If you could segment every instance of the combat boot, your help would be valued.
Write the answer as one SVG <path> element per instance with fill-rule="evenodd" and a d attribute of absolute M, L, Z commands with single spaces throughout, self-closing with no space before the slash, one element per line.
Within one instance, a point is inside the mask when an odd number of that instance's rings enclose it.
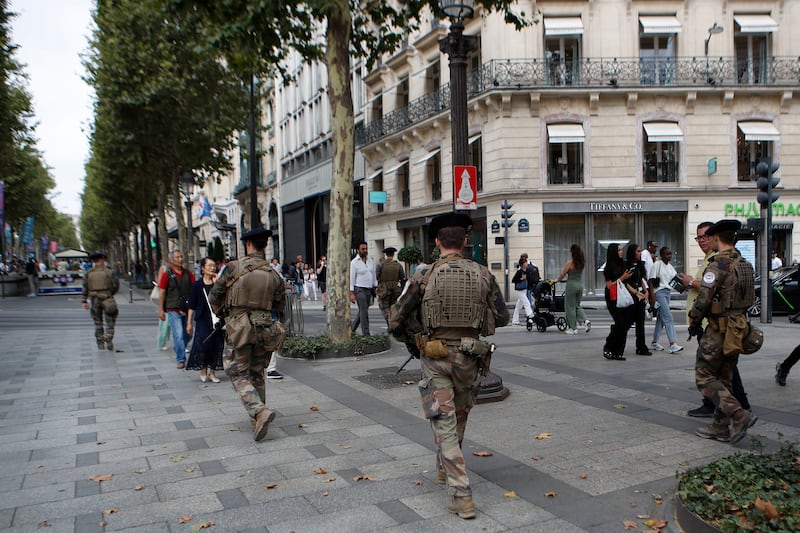
<path fill-rule="evenodd" d="M 114 351 L 114 348 L 113 341 L 109 340 L 110 341 L 106 341 L 106 349 L 109 351 Z"/>
<path fill-rule="evenodd" d="M 734 444 L 740 441 L 746 436 L 747 430 L 755 424 L 758 419 L 757 416 L 742 408 L 732 417 L 732 432 L 730 438 L 731 443 Z"/>
<path fill-rule="evenodd" d="M 728 442 L 731 440 L 730 433 L 727 426 L 714 422 L 708 426 L 699 428 L 694 432 L 698 436 L 707 439 L 716 440 L 722 442 Z"/>
<path fill-rule="evenodd" d="M 261 441 L 266 435 L 268 430 L 268 426 L 274 419 L 276 415 L 270 410 L 265 408 L 256 416 L 253 434 L 254 441 Z"/>
<path fill-rule="evenodd" d="M 450 504 L 448 504 L 448 511 L 457 515 L 463 519 L 472 519 L 476 517 L 473 499 L 472 496 L 453 496 Z"/>
<path fill-rule="evenodd" d="M 105 342 L 103 341 L 98 341 L 97 344 L 98 349 L 101 350 L 105 349 Z"/>

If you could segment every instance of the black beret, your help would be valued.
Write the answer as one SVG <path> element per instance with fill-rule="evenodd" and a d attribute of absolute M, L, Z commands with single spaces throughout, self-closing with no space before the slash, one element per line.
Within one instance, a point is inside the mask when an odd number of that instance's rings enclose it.
<path fill-rule="evenodd" d="M 738 231 L 742 225 L 740 221 L 733 219 L 724 219 L 717 222 L 708 228 L 705 234 L 706 235 L 710 236 L 729 231 L 734 232 Z"/>
<path fill-rule="evenodd" d="M 471 228 L 473 222 L 467 214 L 452 212 L 435 217 L 431 222 L 429 226 L 429 233 L 432 238 L 436 238 L 439 230 L 446 227 L 463 227 L 468 233 Z"/>
<path fill-rule="evenodd" d="M 88 256 L 91 261 L 95 261 L 99 259 L 107 259 L 107 257 L 105 253 L 100 251 L 95 251 Z"/>
<path fill-rule="evenodd" d="M 255 239 L 262 238 L 266 239 L 272 236 L 272 231 L 262 227 L 258 228 L 252 229 L 241 236 L 241 241 L 246 241 Z"/>
<path fill-rule="evenodd" d="M 391 255 L 395 254 L 397 251 L 398 250 L 394 247 L 385 247 L 383 251 L 384 254 Z"/>

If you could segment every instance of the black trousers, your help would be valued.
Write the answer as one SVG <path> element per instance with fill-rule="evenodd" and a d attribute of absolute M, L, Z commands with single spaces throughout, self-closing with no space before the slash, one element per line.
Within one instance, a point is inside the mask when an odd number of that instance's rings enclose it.
<path fill-rule="evenodd" d="M 616 302 L 610 299 L 607 290 L 605 299 L 607 308 L 614 322 L 611 326 L 609 335 L 607 336 L 603 350 L 611 353 L 614 355 L 624 355 L 627 333 L 633 323 L 633 306 L 626 308 L 620 309 L 616 307 Z"/>

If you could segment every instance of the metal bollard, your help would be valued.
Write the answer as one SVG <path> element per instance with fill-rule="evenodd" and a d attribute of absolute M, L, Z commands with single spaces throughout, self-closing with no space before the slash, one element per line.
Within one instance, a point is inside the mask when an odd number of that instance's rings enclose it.
<path fill-rule="evenodd" d="M 132 280 L 133 280 L 132 276 L 132 272 L 129 272 L 129 303 L 133 304 L 133 291 Z"/>

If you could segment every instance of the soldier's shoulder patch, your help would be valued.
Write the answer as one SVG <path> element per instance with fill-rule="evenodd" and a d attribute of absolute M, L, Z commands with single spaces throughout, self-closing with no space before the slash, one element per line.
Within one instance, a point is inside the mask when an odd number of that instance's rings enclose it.
<path fill-rule="evenodd" d="M 703 282 L 707 284 L 710 284 L 714 282 L 716 278 L 715 274 L 712 272 L 706 272 L 703 276 Z"/>

